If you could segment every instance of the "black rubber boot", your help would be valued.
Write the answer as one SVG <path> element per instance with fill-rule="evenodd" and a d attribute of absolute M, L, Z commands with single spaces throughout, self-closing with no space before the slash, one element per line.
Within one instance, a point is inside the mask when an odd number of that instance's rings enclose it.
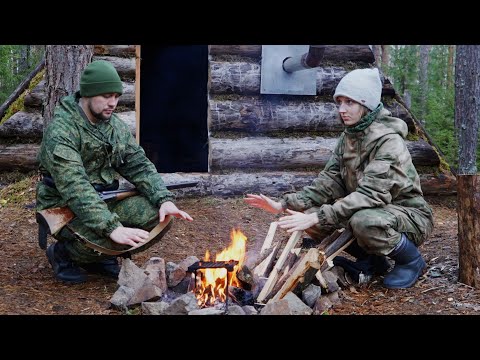
<path fill-rule="evenodd" d="M 89 273 L 97 274 L 117 279 L 120 271 L 120 267 L 116 257 L 112 257 L 101 261 L 100 262 L 84 264 L 80 265 Z"/>
<path fill-rule="evenodd" d="M 344 250 L 357 259 L 356 262 L 341 256 L 337 256 L 333 260 L 334 265 L 342 267 L 350 276 L 355 283 L 360 284 L 368 283 L 374 275 L 382 275 L 386 273 L 390 267 L 390 264 L 385 256 L 379 255 L 369 254 L 358 245 L 357 241 L 355 241 Z"/>
<path fill-rule="evenodd" d="M 406 235 L 402 233 L 401 239 L 399 243 L 395 248 L 388 256 L 395 261 L 395 265 L 391 272 L 388 273 L 384 278 L 383 285 L 388 288 L 396 289 L 401 288 L 408 288 L 414 285 L 417 280 L 423 273 L 426 267 L 426 264 L 422 256 L 412 241 L 410 241 Z"/>
<path fill-rule="evenodd" d="M 54 272 L 56 278 L 66 283 L 73 284 L 78 284 L 87 281 L 87 273 L 82 269 L 75 264 L 74 264 L 69 255 L 62 242 L 56 242 L 52 244 L 47 248 L 46 253 L 49 262 Z"/>

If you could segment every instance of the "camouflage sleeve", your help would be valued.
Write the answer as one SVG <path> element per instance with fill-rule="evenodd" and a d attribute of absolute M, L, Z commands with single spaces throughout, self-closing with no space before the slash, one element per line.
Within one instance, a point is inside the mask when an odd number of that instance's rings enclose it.
<path fill-rule="evenodd" d="M 173 201 L 175 198 L 174 194 L 167 189 L 161 176 L 157 171 L 155 166 L 147 157 L 142 147 L 138 145 L 129 131 L 124 132 L 125 136 L 126 147 L 125 156 L 122 164 L 115 170 L 123 177 L 136 186 L 137 189 L 155 206 L 160 207 L 161 204 L 167 201 Z"/>
<path fill-rule="evenodd" d="M 331 205 L 324 204 L 317 213 L 321 225 L 342 223 L 350 218 L 357 211 L 368 208 L 373 208 L 388 204 L 392 202 L 392 196 L 391 191 L 394 186 L 401 186 L 411 181 L 403 170 L 404 168 L 403 164 L 411 163 L 411 157 L 402 138 L 397 135 L 393 135 L 384 138 L 381 143 L 377 144 L 377 149 L 373 159 L 365 168 L 363 177 L 360 181 L 356 190 L 347 196 Z"/>
<path fill-rule="evenodd" d="M 329 203 L 345 195 L 346 189 L 340 174 L 340 150 L 343 136 L 341 137 L 331 157 L 324 168 L 319 174 L 317 178 L 313 181 L 311 185 L 304 187 L 303 190 L 290 194 L 284 195 L 280 202 L 284 208 L 289 208 L 298 211 L 303 211 L 314 206 L 320 206 L 324 204 Z"/>
<path fill-rule="evenodd" d="M 67 205 L 84 224 L 101 236 L 108 237 L 115 228 L 122 225 L 117 214 L 110 212 L 105 202 L 101 200 L 99 196 L 90 183 L 87 175 L 78 149 L 79 145 L 74 143 L 73 137 L 61 137 L 57 136 L 52 138 L 45 144 L 46 148 L 44 154 L 49 159 L 46 159 L 47 169 L 53 178 L 57 189 Z"/>

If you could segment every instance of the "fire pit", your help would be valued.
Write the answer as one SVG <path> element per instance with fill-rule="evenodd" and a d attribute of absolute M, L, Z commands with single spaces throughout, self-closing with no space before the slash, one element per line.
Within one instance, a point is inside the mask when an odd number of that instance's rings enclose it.
<path fill-rule="evenodd" d="M 195 286 L 192 290 L 194 292 L 200 307 L 208 307 L 213 306 L 219 301 L 225 303 L 225 309 L 228 310 L 229 286 L 234 286 L 241 287 L 240 282 L 237 278 L 236 273 L 241 267 L 245 257 L 246 247 L 246 237 L 240 230 L 232 229 L 230 236 L 232 241 L 229 247 L 217 254 L 214 261 L 210 261 L 210 254 L 208 250 L 205 255 L 205 260 L 197 262 L 188 267 L 187 271 L 192 273 Z"/>

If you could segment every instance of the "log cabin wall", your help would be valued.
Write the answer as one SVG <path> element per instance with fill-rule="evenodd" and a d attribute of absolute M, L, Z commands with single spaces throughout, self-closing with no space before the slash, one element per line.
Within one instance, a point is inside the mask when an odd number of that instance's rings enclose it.
<path fill-rule="evenodd" d="M 260 95 L 261 45 L 211 45 L 209 56 L 209 112 L 207 121 L 209 132 L 209 173 L 177 173 L 163 174 L 166 182 L 188 181 L 194 180 L 200 183 L 194 188 L 176 190 L 177 196 L 234 196 L 252 192 L 278 196 L 285 192 L 298 190 L 312 181 L 325 165 L 342 130 L 333 99 L 333 93 L 340 79 L 351 69 L 373 67 L 374 57 L 369 45 L 331 45 L 327 47 L 322 64 L 316 71 L 317 96 L 279 95 Z M 42 81 L 25 99 L 25 111 L 17 113 L 0 126 L 0 169 L 36 169 L 36 156 L 43 129 L 41 110 L 44 94 Z M 456 192 L 456 178 L 442 166 L 442 159 L 409 110 L 405 108 L 389 81 L 382 78 L 383 85 L 382 100 L 388 110 L 407 123 L 409 130 L 407 145 L 421 178 L 422 188 L 426 195 L 451 194 Z M 120 99 L 117 114 L 128 123 L 134 135 L 136 130 L 135 111 L 135 45 L 97 45 L 94 59 L 109 60 L 117 69 L 124 84 L 124 93 Z M 8 138 L 16 138 L 14 142 L 1 141 Z"/>

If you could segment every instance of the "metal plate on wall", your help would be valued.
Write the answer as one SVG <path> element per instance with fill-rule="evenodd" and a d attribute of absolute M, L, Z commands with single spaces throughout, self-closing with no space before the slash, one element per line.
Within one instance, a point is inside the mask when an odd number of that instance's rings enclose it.
<path fill-rule="evenodd" d="M 262 45 L 261 82 L 261 94 L 277 94 L 300 95 L 316 95 L 316 78 L 317 68 L 307 69 L 290 73 L 285 72 L 282 67 L 284 59 L 288 57 L 297 57 L 309 52 L 309 45 Z"/>

